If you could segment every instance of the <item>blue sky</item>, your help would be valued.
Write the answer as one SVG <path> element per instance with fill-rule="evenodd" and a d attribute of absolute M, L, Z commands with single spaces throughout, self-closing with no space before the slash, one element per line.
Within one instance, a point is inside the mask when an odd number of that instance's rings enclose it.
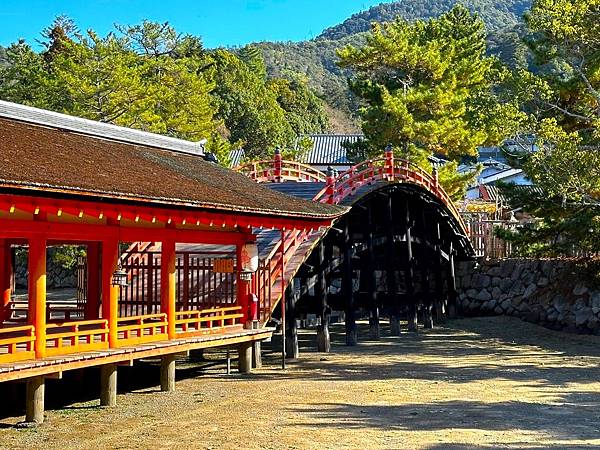
<path fill-rule="evenodd" d="M 5 46 L 23 37 L 30 43 L 34 45 L 42 29 L 50 24 L 55 16 L 65 14 L 73 18 L 81 30 L 93 29 L 103 35 L 112 29 L 113 24 L 134 24 L 146 19 L 154 21 L 169 21 L 178 31 L 200 35 L 207 47 L 243 45 L 247 43 L 264 40 L 275 41 L 299 41 L 317 36 L 323 29 L 341 22 L 352 14 L 388 0 L 99 0 L 0 0 L 0 44 Z"/>

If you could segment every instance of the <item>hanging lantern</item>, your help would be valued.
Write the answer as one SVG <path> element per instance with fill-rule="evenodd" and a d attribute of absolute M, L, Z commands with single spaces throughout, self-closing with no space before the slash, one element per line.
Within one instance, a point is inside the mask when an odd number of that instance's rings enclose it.
<path fill-rule="evenodd" d="M 112 278 L 112 286 L 118 286 L 123 287 L 128 286 L 127 277 L 127 272 L 124 271 L 120 265 L 119 268 L 113 273 Z"/>
<path fill-rule="evenodd" d="M 240 274 L 243 279 L 248 279 L 254 273 L 258 270 L 258 265 L 259 261 L 258 254 L 258 245 L 254 242 L 246 242 L 242 247 L 240 253 Z"/>

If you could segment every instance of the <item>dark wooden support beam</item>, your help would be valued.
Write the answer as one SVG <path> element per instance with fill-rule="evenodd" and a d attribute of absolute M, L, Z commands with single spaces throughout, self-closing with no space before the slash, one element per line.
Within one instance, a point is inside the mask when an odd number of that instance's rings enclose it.
<path fill-rule="evenodd" d="M 258 340 L 252 342 L 252 367 L 253 369 L 262 368 L 262 341 Z M 230 371 L 228 369 L 228 375 Z"/>
<path fill-rule="evenodd" d="M 380 313 L 379 304 L 377 298 L 377 293 L 376 274 L 374 266 L 375 262 L 373 239 L 373 227 L 372 210 L 370 206 L 366 210 L 367 216 L 365 223 L 364 237 L 366 242 L 365 265 L 361 270 L 365 284 L 367 294 L 369 311 L 369 332 L 370 338 L 376 340 L 380 339 Z"/>
<path fill-rule="evenodd" d="M 400 311 L 399 298 L 397 290 L 396 273 L 397 263 L 396 265 L 394 238 L 394 225 L 392 197 L 388 195 L 385 199 L 386 221 L 386 245 L 385 249 L 386 271 L 386 279 L 388 302 L 391 306 L 390 315 L 390 331 L 392 336 L 399 336 L 401 332 L 400 325 Z"/>
<path fill-rule="evenodd" d="M 456 313 L 457 293 L 456 289 L 455 268 L 455 260 L 454 262 L 455 253 L 452 242 L 450 245 L 449 249 L 448 274 L 448 278 L 447 282 L 448 286 L 448 318 L 452 319 L 456 318 Z"/>
<path fill-rule="evenodd" d="M 412 332 L 418 332 L 417 309 L 417 300 L 415 296 L 414 281 L 414 265 L 413 250 L 412 246 L 413 242 L 412 237 L 412 227 L 410 209 L 408 199 L 406 202 L 406 214 L 405 218 L 406 222 L 406 242 L 407 248 L 406 257 L 407 267 L 405 271 L 405 278 L 406 290 L 408 301 L 408 310 L 407 314 L 408 330 Z"/>
<path fill-rule="evenodd" d="M 330 352 L 330 340 L 328 322 L 329 324 L 329 314 L 330 312 L 327 300 L 327 282 L 324 269 L 326 265 L 326 254 L 331 256 L 332 252 L 330 246 L 326 246 L 323 240 L 318 247 L 318 269 L 317 281 L 315 285 L 315 295 L 320 304 L 320 316 L 321 322 L 317 331 L 317 352 Z"/>
<path fill-rule="evenodd" d="M 425 261 L 421 269 L 421 278 L 420 280 L 421 284 L 422 304 L 423 320 L 423 324 L 425 329 L 433 329 L 433 308 L 430 287 L 429 269 L 425 265 L 429 262 Z"/>
<path fill-rule="evenodd" d="M 290 359 L 294 359 L 298 358 L 299 354 L 298 337 L 296 317 L 296 307 L 299 295 L 299 290 L 296 285 L 296 279 L 292 279 L 286 291 L 286 312 L 287 316 L 286 321 L 287 327 L 286 331 L 287 335 L 286 342 L 286 358 Z"/>
<path fill-rule="evenodd" d="M 346 346 L 355 346 L 357 343 L 357 332 L 355 316 L 355 306 L 353 290 L 353 278 L 352 259 L 353 253 L 349 225 L 347 218 L 344 222 L 344 228 L 341 243 L 341 253 L 343 253 L 343 273 L 341 287 L 341 291 L 345 301 L 345 316 Z"/>
<path fill-rule="evenodd" d="M 434 267 L 435 298 L 434 307 L 434 322 L 440 324 L 445 322 L 445 304 L 442 267 L 443 261 L 442 249 L 441 230 L 441 225 L 438 220 L 436 224 L 436 239 Z"/>

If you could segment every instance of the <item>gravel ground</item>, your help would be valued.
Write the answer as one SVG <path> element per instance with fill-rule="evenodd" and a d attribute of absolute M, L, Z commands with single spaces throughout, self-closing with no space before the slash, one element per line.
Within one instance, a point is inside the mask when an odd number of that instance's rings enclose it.
<path fill-rule="evenodd" d="M 383 336 L 380 341 L 364 341 L 354 348 L 343 347 L 343 326 L 334 326 L 332 354 L 314 353 L 314 332 L 301 333 L 303 351 L 299 360 L 290 363 L 283 373 L 275 354 L 265 356 L 265 368 L 246 376 L 225 375 L 222 364 L 202 369 L 183 360 L 178 366 L 177 393 L 158 393 L 156 367 L 145 365 L 120 369 L 120 384 L 135 385 L 119 396 L 117 409 L 100 409 L 97 400 L 72 403 L 65 408 L 47 411 L 47 423 L 35 429 L 17 429 L 13 425 L 23 418 L 0 416 L 0 448 L 89 449 L 117 448 L 284 449 L 393 448 L 422 449 L 495 448 L 600 448 L 600 337 L 571 335 L 550 331 L 515 319 L 498 317 L 455 320 L 436 330 L 398 337 Z M 67 381 L 55 382 L 46 389 L 70 389 Z M 212 353 L 206 357 L 221 361 L 222 355 Z M 97 379 L 84 378 L 83 383 L 97 384 Z M 361 335 L 366 335 L 366 325 L 361 323 Z"/>

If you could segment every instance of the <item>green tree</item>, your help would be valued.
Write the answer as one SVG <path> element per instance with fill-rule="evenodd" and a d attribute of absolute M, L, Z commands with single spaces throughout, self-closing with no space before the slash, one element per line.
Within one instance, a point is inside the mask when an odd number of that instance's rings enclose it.
<path fill-rule="evenodd" d="M 215 77 L 216 85 L 214 93 L 218 110 L 218 117 L 223 120 L 226 130 L 227 137 L 232 144 L 244 146 L 247 158 L 258 158 L 270 156 L 276 147 L 291 147 L 295 137 L 293 129 L 286 120 L 285 112 L 278 103 L 273 92 L 269 90 L 262 79 L 245 63 L 236 55 L 228 51 L 220 49 L 213 52 L 212 56 L 215 62 Z"/>
<path fill-rule="evenodd" d="M 537 136 L 537 151 L 530 151 L 529 147 L 512 149 L 511 154 L 538 187 L 538 192 L 521 192 L 513 187 L 505 187 L 513 203 L 523 205 L 525 209 L 541 219 L 537 224 L 525 228 L 514 234 L 504 234 L 504 237 L 519 243 L 523 252 L 542 254 L 554 254 L 567 253 L 574 248 L 592 252 L 600 252 L 600 60 L 598 52 L 600 41 L 600 0 L 537 0 L 526 18 L 530 33 L 527 41 L 535 57 L 536 74 L 520 71 L 514 92 L 523 100 L 523 108 L 530 113 L 529 127 L 522 131 Z"/>
<path fill-rule="evenodd" d="M 362 126 L 366 139 L 360 146 L 353 149 L 369 156 L 379 155 L 386 144 L 391 143 L 399 154 L 424 167 L 429 167 L 427 159 L 431 154 L 441 155 L 456 161 L 467 155 L 477 155 L 477 147 L 486 144 L 496 144 L 512 133 L 521 116 L 516 103 L 509 100 L 503 101 L 496 91 L 506 75 L 495 59 L 487 56 L 484 25 L 480 19 L 461 6 L 457 6 L 438 18 L 410 24 L 401 19 L 382 25 L 374 24 L 364 47 L 347 46 L 339 51 L 340 65 L 353 69 L 356 75 L 350 82 L 351 90 L 363 100 L 365 105 L 360 111 L 363 122 Z M 444 186 L 451 187 L 450 176 L 455 183 L 458 178 L 450 175 L 449 167 L 440 179 Z M 453 189 L 458 193 L 463 189 Z"/>
<path fill-rule="evenodd" d="M 286 119 L 297 136 L 313 133 L 322 133 L 327 129 L 329 122 L 322 102 L 308 86 L 306 79 L 299 74 L 293 73 L 287 73 L 288 78 L 273 78 L 267 82 L 267 86 L 274 95 L 280 107 L 284 110 Z"/>

